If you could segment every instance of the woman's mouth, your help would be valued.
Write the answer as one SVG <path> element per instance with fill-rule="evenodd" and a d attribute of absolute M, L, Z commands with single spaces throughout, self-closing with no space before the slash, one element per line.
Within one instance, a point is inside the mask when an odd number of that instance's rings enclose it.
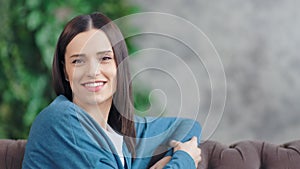
<path fill-rule="evenodd" d="M 100 81 L 102 82 L 92 82 L 84 83 L 83 86 L 90 92 L 97 92 L 101 90 L 104 86 L 106 82 Z"/>

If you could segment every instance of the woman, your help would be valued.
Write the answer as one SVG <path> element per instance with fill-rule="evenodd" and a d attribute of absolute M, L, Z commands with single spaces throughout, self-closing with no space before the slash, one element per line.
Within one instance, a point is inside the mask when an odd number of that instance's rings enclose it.
<path fill-rule="evenodd" d="M 116 25 L 107 17 L 99 13 L 75 17 L 67 24 L 59 38 L 54 56 L 52 73 L 53 83 L 57 98 L 37 116 L 31 128 L 23 162 L 23 168 L 77 168 L 81 169 L 90 168 L 166 168 L 196 168 L 200 159 L 201 152 L 198 145 L 201 130 L 199 124 L 192 120 L 173 118 L 160 118 L 138 117 L 133 115 L 132 103 L 133 103 L 130 80 L 129 69 L 127 61 L 127 48 L 123 37 Z M 158 154 L 165 154 L 159 161 L 151 161 L 152 156 Z M 173 140 L 171 146 L 167 143 Z"/>

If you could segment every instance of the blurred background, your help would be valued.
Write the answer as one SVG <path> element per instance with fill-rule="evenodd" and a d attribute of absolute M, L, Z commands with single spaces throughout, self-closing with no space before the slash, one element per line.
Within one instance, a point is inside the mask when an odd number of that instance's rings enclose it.
<path fill-rule="evenodd" d="M 115 0 L 100 1 L 96 0 L 85 1 L 77 0 L 61 2 L 46 0 L 42 2 L 38 0 L 19 1 L 15 0 L 1 0 L 0 5 L 0 26 L 0 61 L 1 65 L 0 74 L 0 138 L 27 138 L 30 126 L 35 117 L 55 96 L 51 84 L 51 67 L 55 44 L 64 25 L 68 20 L 79 14 L 100 11 L 113 19 L 139 12 L 161 12 L 176 15 L 192 23 L 208 37 L 218 52 L 226 73 L 227 91 L 226 102 L 223 116 L 218 127 L 210 139 L 217 140 L 224 143 L 230 143 L 242 140 L 254 139 L 278 143 L 299 139 L 300 127 L 300 57 L 297 50 L 300 43 L 300 12 L 297 8 L 300 2 L 294 0 L 278 1 L 228 0 L 224 1 L 168 0 L 161 1 L 155 0 L 150 1 L 132 0 L 121 1 Z M 211 93 L 209 78 L 204 65 L 194 61 L 193 53 L 182 44 L 169 38 L 152 35 L 144 35 L 127 38 L 133 70 L 139 69 L 141 65 L 149 64 L 165 66 L 167 71 L 172 72 L 173 78 L 168 74 L 152 71 L 145 71 L 134 77 L 135 107 L 146 115 L 156 111 L 166 115 L 170 112 L 178 112 L 181 96 L 176 81 L 182 82 L 184 93 L 189 93 L 190 97 L 184 97 L 185 106 L 182 111 L 190 112 L 195 110 L 189 108 L 199 106 L 197 120 L 203 124 L 210 105 Z M 169 22 L 159 23 L 154 20 L 141 20 L 126 25 L 124 29 L 130 29 L 142 31 L 150 27 L 158 27 L 160 23 L 168 26 Z M 168 27 L 169 31 L 185 33 L 195 45 L 203 45 L 188 32 L 184 24 L 179 27 Z M 196 78 L 200 95 L 200 102 L 195 102 L 192 87 L 184 85 L 189 83 L 190 78 Z M 163 50 L 145 50 L 150 48 Z M 188 66 L 189 71 L 185 72 Z"/>
<path fill-rule="evenodd" d="M 226 143 L 236 142 L 242 140 L 255 139 L 277 143 L 281 143 L 300 138 L 300 66 L 300 56 L 297 48 L 300 43 L 300 12 L 297 8 L 300 2 L 294 0 L 278 1 L 229 0 L 221 1 L 211 0 L 207 1 L 201 0 L 166 0 L 162 1 L 156 0 L 149 1 L 131 0 L 134 4 L 139 6 L 142 11 L 150 12 L 154 11 L 172 14 L 187 20 L 204 32 L 215 47 L 219 54 L 224 67 L 227 83 L 227 94 L 225 108 L 221 122 L 211 138 Z M 207 112 L 211 97 L 209 79 L 203 65 L 197 63 L 195 66 L 195 59 L 191 59 L 190 52 L 173 40 L 167 40 L 155 37 L 144 36 L 136 40 L 141 48 L 152 47 L 165 49 L 177 54 L 190 67 L 198 82 L 200 96 L 199 121 L 203 124 Z M 148 56 L 146 62 L 163 62 L 169 65 L 169 70 L 177 69 L 177 79 L 184 79 L 187 74 L 182 72 L 181 66 L 167 58 L 159 59 Z M 178 27 L 169 27 L 169 31 L 184 32 L 198 47 L 203 45 L 189 30 L 185 24 Z M 158 19 L 142 21 L 146 24 L 139 23 L 142 30 L 148 27 L 160 27 L 160 22 L 156 25 Z M 181 96 L 169 92 L 173 96 L 168 99 L 168 103 Z M 177 104 L 171 104 L 168 109 L 175 112 Z M 186 113 L 194 105 L 186 103 Z M 195 101 L 192 94 L 187 99 L 191 102 Z M 167 83 L 164 87 L 169 91 L 171 86 Z M 172 25 L 171 21 L 165 21 L 164 25 Z M 146 59 L 136 58 L 140 62 Z M 209 54 L 204 52 L 200 57 Z M 167 78 L 161 78 L 162 83 Z M 144 79 L 150 79 L 150 75 Z M 149 87 L 154 85 L 150 82 Z"/>

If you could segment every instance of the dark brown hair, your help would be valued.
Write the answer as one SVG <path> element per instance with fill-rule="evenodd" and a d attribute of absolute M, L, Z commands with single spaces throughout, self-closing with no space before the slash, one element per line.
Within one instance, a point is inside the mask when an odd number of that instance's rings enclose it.
<path fill-rule="evenodd" d="M 69 83 L 66 79 L 64 71 L 64 67 L 66 47 L 74 37 L 78 34 L 89 30 L 92 28 L 96 29 L 100 29 L 105 32 L 109 39 L 112 45 L 113 50 L 118 69 L 117 70 L 117 88 L 115 93 L 113 97 L 113 103 L 111 107 L 108 120 L 108 124 L 115 130 L 123 135 L 126 143 L 130 152 L 131 152 L 133 157 L 135 156 L 135 150 L 134 148 L 136 143 L 135 139 L 136 135 L 135 127 L 133 117 L 133 109 L 132 105 L 133 101 L 130 77 L 129 66 L 127 61 L 128 53 L 126 44 L 124 39 L 118 27 L 107 17 L 102 14 L 98 13 L 94 13 L 89 15 L 81 15 L 74 18 L 68 22 L 60 36 L 57 43 L 56 50 L 54 56 L 52 70 L 53 86 L 55 91 L 57 95 L 63 95 L 72 101 L 72 91 Z"/>

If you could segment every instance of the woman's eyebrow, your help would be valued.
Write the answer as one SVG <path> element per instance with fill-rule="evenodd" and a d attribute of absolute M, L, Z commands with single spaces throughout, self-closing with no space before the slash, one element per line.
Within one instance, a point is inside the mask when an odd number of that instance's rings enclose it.
<path fill-rule="evenodd" d="M 84 57 L 86 55 L 84 54 L 74 54 L 70 56 L 70 58 L 77 57 Z"/>
<path fill-rule="evenodd" d="M 106 50 L 104 51 L 100 51 L 95 54 L 99 55 L 109 53 L 113 53 L 113 51 L 111 50 Z M 71 58 L 76 57 L 85 57 L 86 55 L 87 54 L 82 54 L 78 53 L 80 54 L 73 54 L 69 57 Z"/>
<path fill-rule="evenodd" d="M 109 53 L 112 53 L 114 51 L 110 50 L 105 50 L 107 51 L 101 51 L 97 52 L 97 56 L 98 55 Z"/>

